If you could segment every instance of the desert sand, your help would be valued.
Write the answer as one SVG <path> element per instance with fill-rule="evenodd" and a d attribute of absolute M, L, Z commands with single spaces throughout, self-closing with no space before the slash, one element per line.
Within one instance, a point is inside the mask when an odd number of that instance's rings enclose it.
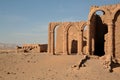
<path fill-rule="evenodd" d="M 104 69 L 103 65 L 102 64 L 102 60 L 94 57 L 89 59 L 85 62 L 85 67 L 80 67 L 79 71 L 77 68 L 78 67 L 73 67 L 74 65 L 79 64 L 80 60 L 82 57 L 82 55 L 52 55 L 45 53 L 9 53 L 1 53 L 0 56 L 0 80 L 120 80 L 120 66 L 118 65 L 113 67 L 113 72 L 109 72 L 108 70 Z"/>

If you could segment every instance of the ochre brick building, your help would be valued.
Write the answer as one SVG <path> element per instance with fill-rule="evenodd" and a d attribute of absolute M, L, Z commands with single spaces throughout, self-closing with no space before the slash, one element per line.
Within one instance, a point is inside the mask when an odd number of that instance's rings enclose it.
<path fill-rule="evenodd" d="M 96 6 L 92 6 L 90 9 L 89 16 L 88 14 L 88 19 L 87 21 L 73 22 L 51 22 L 49 25 L 48 43 L 48 53 L 57 54 L 85 54 L 102 56 L 105 55 L 110 54 L 117 58 L 120 58 L 120 4 L 116 4 L 114 5 Z"/>
<path fill-rule="evenodd" d="M 34 53 L 47 52 L 47 44 L 23 44 L 22 47 L 17 46 L 17 53 L 21 52 L 28 53 L 30 53 L 28 52 Z"/>

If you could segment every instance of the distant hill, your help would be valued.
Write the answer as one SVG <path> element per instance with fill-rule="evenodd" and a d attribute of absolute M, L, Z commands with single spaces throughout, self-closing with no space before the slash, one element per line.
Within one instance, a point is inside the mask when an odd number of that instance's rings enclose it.
<path fill-rule="evenodd" d="M 15 44 L 4 43 L 0 43 L 0 49 L 15 49 L 17 45 Z"/>

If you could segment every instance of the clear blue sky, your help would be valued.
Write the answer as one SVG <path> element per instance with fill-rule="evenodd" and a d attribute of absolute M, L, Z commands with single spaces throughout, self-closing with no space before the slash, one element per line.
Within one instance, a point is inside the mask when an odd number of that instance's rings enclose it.
<path fill-rule="evenodd" d="M 14 43 L 18 44 L 29 43 L 47 43 L 48 39 L 48 26 L 49 22 L 56 21 L 54 22 L 65 21 L 76 21 L 87 20 L 88 15 L 90 7 L 90 6 L 95 5 L 96 5 L 100 6 L 108 4 L 115 4 L 120 2 L 120 0 L 0 0 L 0 42 L 7 43 Z"/>

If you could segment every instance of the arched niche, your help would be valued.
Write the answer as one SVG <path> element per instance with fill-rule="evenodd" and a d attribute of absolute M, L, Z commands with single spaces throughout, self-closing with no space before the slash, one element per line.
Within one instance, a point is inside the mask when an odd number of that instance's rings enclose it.
<path fill-rule="evenodd" d="M 78 52 L 78 30 L 79 32 L 77 23 L 73 22 L 69 22 L 65 27 L 64 30 L 64 34 L 65 34 L 64 36 L 64 40 L 66 44 L 65 43 L 65 47 L 64 47 L 67 52 L 67 54 L 77 54 Z"/>
<path fill-rule="evenodd" d="M 71 25 L 68 29 L 68 52 L 71 54 L 77 54 L 78 46 L 77 47 L 78 43 L 77 35 L 77 31 L 76 27 L 75 27 Z"/>
<path fill-rule="evenodd" d="M 55 33 L 56 33 L 55 29 L 62 24 L 59 22 L 52 22 L 54 23 L 51 23 L 49 24 L 49 28 L 48 32 L 49 30 L 48 37 L 48 53 L 55 54 L 55 41 L 56 43 L 55 39 L 56 41 Z"/>
<path fill-rule="evenodd" d="M 55 30 L 55 34 L 54 32 L 55 36 L 55 53 L 58 54 L 62 54 L 63 52 L 63 34 L 64 36 L 63 31 L 63 24 L 61 25 L 56 27 Z"/>

